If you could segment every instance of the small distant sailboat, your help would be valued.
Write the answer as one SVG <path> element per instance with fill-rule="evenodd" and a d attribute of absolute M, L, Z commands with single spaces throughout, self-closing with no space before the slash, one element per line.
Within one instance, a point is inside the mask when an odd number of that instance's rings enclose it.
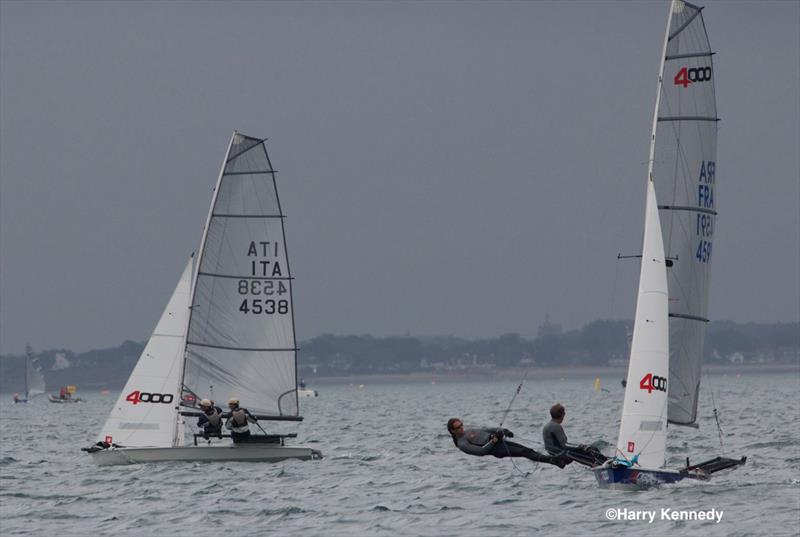
<path fill-rule="evenodd" d="M 697 464 L 674 470 L 664 469 L 668 423 L 695 427 L 707 309 L 710 259 L 716 212 L 714 200 L 717 122 L 712 55 L 700 7 L 681 0 L 672 0 L 661 61 L 651 140 L 645 209 L 645 220 L 637 303 L 624 401 L 615 458 L 593 469 L 600 488 L 630 489 L 675 482 L 686 478 L 705 480 L 718 471 L 743 465 L 746 460 L 721 457 Z M 663 205 L 658 205 L 657 193 L 661 198 Z"/>
<path fill-rule="evenodd" d="M 193 442 L 186 442 L 186 419 L 202 416 L 197 404 L 204 398 L 215 400 L 239 399 L 259 421 L 300 421 L 297 387 L 296 346 L 291 278 L 285 244 L 284 221 L 273 171 L 264 140 L 233 133 L 214 192 L 196 264 L 190 258 L 155 329 L 93 446 L 84 448 L 98 465 L 110 465 L 170 461 L 279 461 L 287 459 L 321 459 L 322 453 L 310 448 L 285 446 L 285 440 L 297 434 L 254 434 L 244 442 L 232 444 L 222 435 L 212 441 L 196 433 Z"/>
<path fill-rule="evenodd" d="M 74 385 L 68 385 L 66 386 L 62 386 L 58 395 L 49 395 L 49 400 L 51 403 L 62 404 L 77 403 L 84 402 L 84 399 L 77 397 L 72 397 L 77 391 L 77 387 Z"/>
<path fill-rule="evenodd" d="M 37 358 L 30 345 L 26 345 L 26 366 L 25 377 L 24 398 L 20 397 L 16 392 L 13 396 L 13 401 L 15 404 L 20 403 L 27 403 L 33 398 L 46 392 L 45 380 L 43 375 Z"/>
<path fill-rule="evenodd" d="M 297 391 L 298 397 L 318 397 L 318 391 L 307 387 L 305 382 L 301 379 L 298 385 Z"/>
<path fill-rule="evenodd" d="M 604 392 L 608 393 L 610 391 L 602 387 L 601 378 L 597 377 L 594 382 L 594 383 L 593 387 L 596 392 Z"/>

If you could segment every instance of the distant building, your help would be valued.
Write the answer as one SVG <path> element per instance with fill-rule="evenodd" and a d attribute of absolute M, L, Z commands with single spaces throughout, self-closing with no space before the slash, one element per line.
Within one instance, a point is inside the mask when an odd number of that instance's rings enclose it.
<path fill-rule="evenodd" d="M 739 352 L 734 352 L 729 358 L 730 363 L 735 364 L 743 364 L 744 362 L 744 358 L 743 354 Z"/>
<path fill-rule="evenodd" d="M 562 334 L 562 325 L 551 323 L 549 314 L 546 314 L 545 320 L 539 327 L 537 333 L 537 337 L 552 336 L 556 336 Z"/>

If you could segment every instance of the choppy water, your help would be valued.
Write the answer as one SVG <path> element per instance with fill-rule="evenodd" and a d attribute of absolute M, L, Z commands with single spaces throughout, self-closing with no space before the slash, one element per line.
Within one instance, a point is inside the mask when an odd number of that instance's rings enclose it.
<path fill-rule="evenodd" d="M 800 515 L 800 413 L 797 373 L 779 375 L 713 376 L 717 405 L 722 409 L 725 455 L 749 457 L 745 468 L 717 475 L 711 482 L 681 484 L 640 492 L 599 491 L 591 473 L 575 464 L 563 470 L 522 460 L 516 466 L 531 473 L 525 478 L 506 460 L 466 456 L 455 449 L 444 428 L 447 417 L 460 416 L 469 424 L 497 424 L 517 387 L 514 381 L 418 384 L 317 385 L 322 397 L 302 401 L 305 421 L 299 425 L 274 424 L 275 430 L 299 430 L 299 444 L 323 450 L 323 461 L 268 463 L 176 463 L 98 468 L 79 450 L 92 442 L 117 394 L 81 393 L 89 402 L 78 405 L 54 405 L 41 398 L 28 405 L 10 405 L 10 396 L 2 398 L 2 448 L 0 452 L 0 534 L 5 535 L 233 535 L 403 535 L 407 536 L 580 535 L 797 535 Z M 527 380 L 506 423 L 522 442 L 541 449 L 540 431 L 550 405 L 558 400 L 567 406 L 566 429 L 571 441 L 604 439 L 614 443 L 623 393 L 617 378 L 603 379 L 610 393 L 592 391 L 592 379 Z M 672 466 L 680 466 L 687 455 L 695 462 L 719 454 L 719 439 L 709 410 L 700 421 L 701 429 L 671 428 L 668 455 Z M 604 514 L 608 508 L 722 510 L 722 521 L 664 521 L 609 521 Z M 707 390 L 700 401 L 702 409 L 711 409 Z"/>

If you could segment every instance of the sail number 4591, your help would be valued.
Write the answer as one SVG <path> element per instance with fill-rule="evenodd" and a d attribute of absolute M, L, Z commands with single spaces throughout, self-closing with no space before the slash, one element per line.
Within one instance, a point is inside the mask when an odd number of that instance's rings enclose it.
<path fill-rule="evenodd" d="M 649 394 L 654 390 L 666 392 L 667 390 L 667 378 L 659 376 L 652 375 L 652 373 L 648 373 L 640 380 L 640 389 L 647 390 Z"/>

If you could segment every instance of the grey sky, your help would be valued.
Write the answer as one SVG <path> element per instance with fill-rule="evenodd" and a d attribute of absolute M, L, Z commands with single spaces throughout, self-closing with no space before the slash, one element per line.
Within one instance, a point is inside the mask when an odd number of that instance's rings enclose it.
<path fill-rule="evenodd" d="M 61 346 L 80 350 L 148 338 L 189 254 L 197 248 L 214 183 L 232 130 L 267 137 L 285 213 L 288 248 L 294 276 L 298 338 L 324 333 L 441 334 L 481 337 L 513 331 L 531 336 L 547 314 L 570 329 L 597 318 L 632 318 L 638 264 L 616 261 L 617 252 L 636 253 L 640 246 L 648 138 L 668 2 L 454 3 L 178 3 L 1 2 L 0 13 L 0 353 L 21 353 L 26 341 L 41 349 Z M 708 2 L 704 14 L 715 56 L 720 128 L 717 170 L 719 217 L 715 237 L 710 316 L 739 321 L 798 321 L 800 311 L 800 2 Z"/>

